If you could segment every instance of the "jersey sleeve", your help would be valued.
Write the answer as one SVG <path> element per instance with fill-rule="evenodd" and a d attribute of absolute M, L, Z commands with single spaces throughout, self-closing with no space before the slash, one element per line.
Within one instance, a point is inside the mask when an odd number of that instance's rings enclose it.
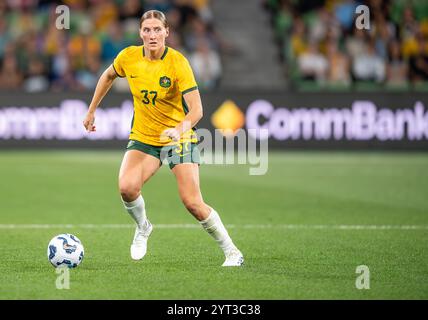
<path fill-rule="evenodd" d="M 179 90 L 183 95 L 198 88 L 192 69 L 188 60 L 183 56 L 182 56 L 178 64 L 177 72 L 177 76 L 178 88 Z"/>
<path fill-rule="evenodd" d="M 126 76 L 126 73 L 124 69 L 126 53 L 127 47 L 120 52 L 119 53 L 114 60 L 112 65 L 117 75 L 122 78 Z"/>

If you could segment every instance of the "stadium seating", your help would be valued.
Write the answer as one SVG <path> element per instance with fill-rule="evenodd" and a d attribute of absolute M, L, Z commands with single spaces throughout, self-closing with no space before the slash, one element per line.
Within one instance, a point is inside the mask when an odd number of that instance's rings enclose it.
<path fill-rule="evenodd" d="M 71 91 L 90 91 L 94 89 L 99 76 L 125 46 L 142 44 L 138 32 L 140 17 L 145 10 L 158 9 L 165 13 L 171 26 L 171 33 L 166 43 L 186 54 L 194 68 L 195 75 L 202 90 L 215 88 L 221 76 L 220 60 L 218 56 L 220 46 L 212 26 L 212 15 L 208 0 L 108 0 L 104 1 L 70 0 L 61 2 L 37 0 L 27 1 L 0 1 L 0 90 L 13 90 L 29 92 L 43 92 L 47 90 L 58 92 Z M 59 30 L 55 24 L 58 14 L 54 11 L 59 4 L 67 4 L 70 14 L 70 29 Z M 207 79 L 197 67 L 197 61 L 206 58 L 215 66 L 214 71 Z M 119 83 L 113 89 L 126 91 L 128 87 Z"/>
<path fill-rule="evenodd" d="M 345 1 L 331 0 L 320 1 L 264 0 L 263 4 L 270 17 L 271 25 L 275 35 L 275 39 L 285 76 L 291 79 L 290 86 L 303 91 L 336 90 L 374 91 L 378 90 L 393 91 L 427 91 L 428 85 L 428 50 L 427 42 L 428 36 L 428 2 L 423 0 L 409 1 L 401 0 L 359 1 L 349 0 Z M 370 11 L 370 30 L 357 31 L 355 25 L 357 16 L 356 9 L 360 5 L 366 5 Z M 337 81 L 337 73 L 332 72 L 333 68 L 343 68 L 339 73 L 342 81 Z M 330 46 L 338 48 L 333 55 L 329 52 Z M 338 67 L 338 55 L 344 62 L 342 67 Z M 396 42 L 397 50 L 393 47 Z"/>

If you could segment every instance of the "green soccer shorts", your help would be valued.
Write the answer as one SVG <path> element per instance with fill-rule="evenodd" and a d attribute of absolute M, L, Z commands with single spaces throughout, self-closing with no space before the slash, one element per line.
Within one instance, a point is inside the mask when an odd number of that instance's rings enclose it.
<path fill-rule="evenodd" d="M 163 146 L 154 146 L 147 144 L 141 142 L 136 140 L 129 140 L 126 150 L 138 150 L 144 153 L 149 154 L 159 159 L 162 163 L 165 158 L 169 165 L 170 169 L 173 169 L 175 165 L 183 163 L 195 163 L 200 164 L 200 155 L 199 150 L 196 143 L 190 142 L 176 143 L 178 144 Z"/>

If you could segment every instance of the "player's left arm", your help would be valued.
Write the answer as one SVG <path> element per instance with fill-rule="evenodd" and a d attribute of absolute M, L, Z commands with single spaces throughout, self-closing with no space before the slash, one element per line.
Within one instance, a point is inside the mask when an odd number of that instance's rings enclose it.
<path fill-rule="evenodd" d="M 203 116 L 203 109 L 200 94 L 198 88 L 183 95 L 183 97 L 188 107 L 188 112 L 182 122 L 179 123 L 175 128 L 166 130 L 165 134 L 175 141 L 179 141 L 181 136 L 186 132 L 195 126 L 200 120 Z"/>

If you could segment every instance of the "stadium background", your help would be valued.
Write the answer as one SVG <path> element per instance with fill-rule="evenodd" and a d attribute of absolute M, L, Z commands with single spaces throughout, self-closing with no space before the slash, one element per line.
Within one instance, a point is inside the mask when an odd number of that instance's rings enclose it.
<path fill-rule="evenodd" d="M 428 113 L 425 107 L 428 101 L 428 2 L 421 0 L 326 1 L 260 0 L 241 1 L 209 0 L 160 0 L 74 1 L 0 0 L 0 143 L 2 251 L 7 258 L 1 263 L 1 298 L 174 298 L 242 299 L 327 298 L 427 298 L 427 218 Z M 251 177 L 243 166 L 208 166 L 201 169 L 202 185 L 208 199 L 218 205 L 237 242 L 247 247 L 248 267 L 241 272 L 219 272 L 211 265 L 219 262 L 214 248 L 200 264 L 206 276 L 199 276 L 193 264 L 199 252 L 212 244 L 193 228 L 174 229 L 171 225 L 195 224 L 178 201 L 173 180 L 163 168 L 145 192 L 152 205 L 154 223 L 165 226 L 153 239 L 154 252 L 143 266 L 127 264 L 128 239 L 132 228 L 116 194 L 116 175 L 126 141 L 126 128 L 132 117 L 125 109 L 131 98 L 126 80 L 118 78 L 102 104 L 100 112 L 125 110 L 120 119 L 121 135 L 108 135 L 118 128 L 109 125 L 104 136 L 88 138 L 81 125 L 82 110 L 88 105 L 99 76 L 123 47 L 139 44 L 138 26 L 142 11 L 156 8 L 166 13 L 172 30 L 166 44 L 183 52 L 189 59 L 201 90 L 204 107 L 203 128 L 251 129 L 248 119 L 277 133 L 269 137 L 269 173 L 262 177 Z M 64 230 L 77 233 L 88 247 L 86 263 L 74 275 L 74 291 L 59 291 L 54 288 L 55 275 L 45 260 L 44 248 L 51 236 Z M 355 290 L 355 267 L 362 264 L 373 266 L 373 289 Z M 70 8 L 70 30 L 57 30 L 55 8 L 62 3 Z M 370 8 L 370 30 L 357 30 L 355 8 L 362 3 Z M 97 268 L 114 279 L 103 289 L 103 277 L 93 275 Z M 138 287 L 133 287 L 131 273 L 136 267 L 142 273 Z M 171 270 L 157 261 L 167 263 L 169 257 L 176 262 Z M 173 199 L 172 204 L 162 203 L 165 195 Z M 37 266 L 33 272 L 25 272 L 34 262 Z M 106 245 L 118 255 L 104 260 L 111 254 Z M 257 103 L 259 114 L 249 111 Z M 341 112 L 345 115 L 336 122 L 334 117 Z M 294 122 L 295 131 L 291 132 L 288 125 Z M 87 224 L 100 225 L 99 231 Z M 191 251 L 186 258 L 179 252 Z M 180 288 L 183 277 L 188 283 Z"/>

